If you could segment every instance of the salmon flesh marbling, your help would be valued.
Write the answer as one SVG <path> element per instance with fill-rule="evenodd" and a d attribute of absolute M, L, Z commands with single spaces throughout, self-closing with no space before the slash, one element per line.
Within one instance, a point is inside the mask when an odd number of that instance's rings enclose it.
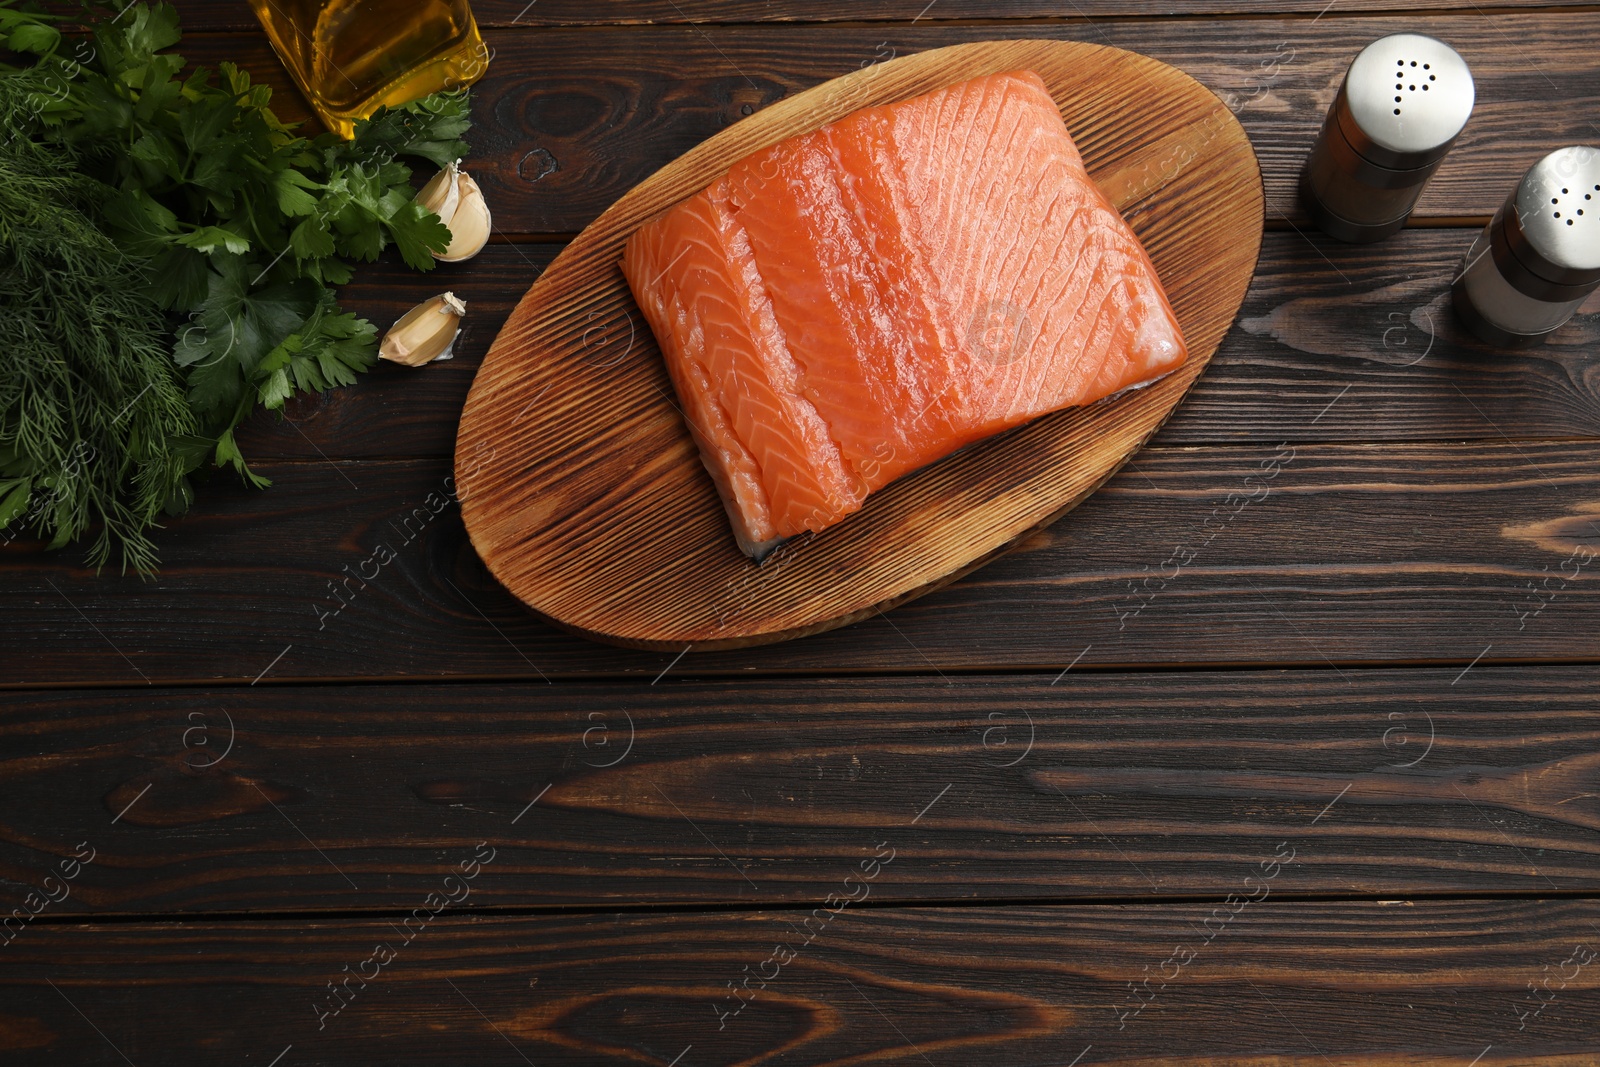
<path fill-rule="evenodd" d="M 970 443 L 1061 408 L 1085 405 L 1167 374 L 1187 358 L 1183 338 L 1153 266 L 1134 233 L 1089 176 L 1055 104 L 1039 75 L 1026 70 L 981 77 L 894 104 L 863 109 L 812 133 L 785 139 L 740 161 L 710 187 L 641 227 L 627 242 L 622 268 L 663 352 L 684 415 L 745 553 L 756 557 L 786 537 L 827 528 L 860 508 L 869 493 Z"/>

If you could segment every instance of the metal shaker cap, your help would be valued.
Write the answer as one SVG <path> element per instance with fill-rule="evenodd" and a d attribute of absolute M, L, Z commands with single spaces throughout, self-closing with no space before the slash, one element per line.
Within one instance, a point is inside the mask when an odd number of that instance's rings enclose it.
<path fill-rule="evenodd" d="M 1357 153 L 1377 166 L 1400 170 L 1427 167 L 1443 158 L 1469 119 L 1475 99 L 1474 83 L 1468 65 L 1454 49 L 1433 37 L 1403 32 L 1380 38 L 1365 48 L 1351 64 L 1340 92 L 1341 106 L 1337 106 L 1340 129 Z"/>
<path fill-rule="evenodd" d="M 1600 281 L 1600 149 L 1586 146 L 1572 146 L 1552 152 L 1533 165 L 1522 179 L 1505 214 L 1505 239 L 1513 255 L 1532 273 L 1549 282 L 1564 286 L 1585 286 Z"/>

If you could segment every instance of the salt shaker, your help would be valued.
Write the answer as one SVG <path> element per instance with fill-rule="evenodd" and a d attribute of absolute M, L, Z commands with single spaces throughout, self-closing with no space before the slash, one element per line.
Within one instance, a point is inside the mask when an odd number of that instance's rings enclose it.
<path fill-rule="evenodd" d="M 1368 45 L 1352 62 L 1303 170 L 1300 185 L 1301 199 L 1318 227 L 1336 239 L 1357 243 L 1375 242 L 1402 229 L 1424 187 L 1469 119 L 1476 93 L 1470 71 L 1462 57 L 1445 43 L 1423 34 L 1401 33 L 1384 37 Z"/>
<path fill-rule="evenodd" d="M 1482 340 L 1497 346 L 1520 346 L 1538 343 L 1565 323 L 1600 283 L 1600 148 L 1573 146 L 1553 151 L 1533 165 L 1474 243 L 1451 290 L 1458 315 Z"/>

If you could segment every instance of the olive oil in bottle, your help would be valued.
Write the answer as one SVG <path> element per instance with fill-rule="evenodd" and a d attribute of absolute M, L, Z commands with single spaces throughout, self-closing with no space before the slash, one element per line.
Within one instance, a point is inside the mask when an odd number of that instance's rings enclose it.
<path fill-rule="evenodd" d="M 466 0 L 249 0 L 275 48 L 309 102 L 330 130 L 350 138 L 356 120 L 368 117 L 381 106 L 407 103 L 439 90 L 466 86 L 477 80 L 487 68 L 489 54 Z"/>

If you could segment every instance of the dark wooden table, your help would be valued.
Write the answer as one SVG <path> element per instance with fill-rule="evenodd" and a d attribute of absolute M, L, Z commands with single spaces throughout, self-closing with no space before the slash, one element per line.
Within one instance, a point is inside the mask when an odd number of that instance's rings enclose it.
<path fill-rule="evenodd" d="M 0 913 L 33 915 L 0 933 L 0 1060 L 7 1064 L 1093 1064 L 1600 1063 L 1600 479 L 1600 314 L 1581 315 L 1544 348 L 1508 354 L 1467 342 L 1447 307 L 1447 286 L 1467 244 L 1528 164 L 1551 147 L 1600 139 L 1600 26 L 1594 5 L 1446 0 L 883 0 L 478 0 L 496 58 L 476 98 L 473 169 L 502 234 L 479 259 L 422 278 L 390 263 L 360 272 L 347 303 L 379 323 L 447 287 L 472 307 L 460 358 L 418 371 L 391 367 L 251 428 L 244 447 L 276 484 L 258 493 L 216 476 L 194 512 L 165 531 L 159 579 L 118 578 L 18 541 L 0 551 L 5 660 L 0 716 Z M 776 647 L 688 656 L 619 651 L 564 634 L 526 613 L 484 573 L 452 507 L 435 514 L 465 390 L 507 310 L 565 241 L 635 182 L 725 125 L 795 91 L 881 58 L 968 40 L 1024 36 L 1079 39 L 1133 48 L 1182 67 L 1228 99 L 1253 138 L 1268 185 L 1268 235 L 1251 295 L 1211 368 L 1156 441 L 1077 512 L 956 585 L 865 624 Z M 1347 247 L 1313 233 L 1293 198 L 1294 177 L 1349 59 L 1370 39 L 1401 28 L 1437 34 L 1465 54 L 1478 79 L 1479 109 L 1405 232 L 1379 246 Z M 208 65 L 233 57 L 276 86 L 282 111 L 303 113 L 242 2 L 188 0 L 186 56 Z M 331 588 L 382 544 L 395 555 L 339 612 Z M 1237 514 L 1222 502 L 1275 455 L 1282 470 Z"/>

